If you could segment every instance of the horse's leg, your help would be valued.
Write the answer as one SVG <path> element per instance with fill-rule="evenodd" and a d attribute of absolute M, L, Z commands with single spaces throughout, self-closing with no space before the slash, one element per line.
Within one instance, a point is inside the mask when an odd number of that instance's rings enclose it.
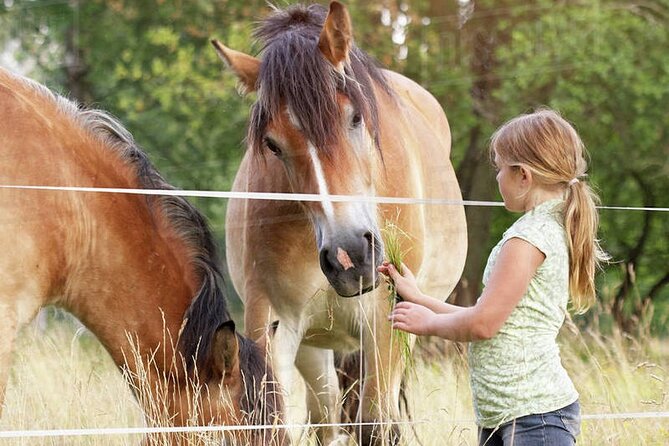
<path fill-rule="evenodd" d="M 302 344 L 297 354 L 296 365 L 306 382 L 307 386 L 307 404 L 311 423 L 317 423 L 336 424 L 340 422 L 340 410 L 338 406 L 339 395 L 338 380 L 334 364 L 334 355 L 332 350 L 306 346 Z M 318 428 L 317 433 L 321 445 L 344 445 L 348 443 L 348 435 L 342 433 L 339 426 Z"/>
<path fill-rule="evenodd" d="M 391 422 L 400 420 L 399 405 L 400 387 L 406 364 L 402 352 L 405 347 L 398 339 L 397 335 L 393 335 L 391 326 L 387 319 L 390 310 L 390 306 L 385 295 L 385 287 L 380 287 L 381 291 L 372 292 L 365 296 L 363 304 L 364 309 L 362 330 L 365 372 L 358 415 L 358 420 L 364 423 L 379 422 Z M 379 444 L 396 444 L 399 440 L 399 428 L 395 425 L 362 426 L 359 431 L 361 435 L 359 441 L 361 445 Z M 414 341 L 412 336 L 410 343 Z"/>
<path fill-rule="evenodd" d="M 305 421 L 304 400 L 297 400 L 293 397 L 296 393 L 295 383 L 296 373 L 295 361 L 302 337 L 301 331 L 298 327 L 299 325 L 284 320 L 280 320 L 275 333 L 269 342 L 270 352 L 272 359 L 272 364 L 275 377 L 282 389 L 284 400 L 285 415 L 284 419 L 286 424 L 293 425 L 302 425 Z M 299 439 L 303 432 L 303 429 L 291 429 L 289 433 L 292 444 L 299 444 Z"/>
<path fill-rule="evenodd" d="M 271 306 L 269 300 L 265 294 L 256 292 L 246 292 L 247 299 L 244 302 L 245 311 L 244 315 L 245 329 L 246 336 L 253 340 L 257 340 L 265 334 L 272 321 Z"/>
<path fill-rule="evenodd" d="M 17 317 L 14 305 L 0 301 L 0 415 L 1 417 L 4 406 L 5 392 L 11 366 L 11 358 L 14 344 L 16 337 L 18 324 Z"/>

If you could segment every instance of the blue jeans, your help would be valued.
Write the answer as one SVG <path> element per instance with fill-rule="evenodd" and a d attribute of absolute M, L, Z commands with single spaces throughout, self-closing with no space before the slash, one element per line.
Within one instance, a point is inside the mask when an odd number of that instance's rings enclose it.
<path fill-rule="evenodd" d="M 580 407 L 579 400 L 561 409 L 546 413 L 524 416 L 503 424 L 494 429 L 479 428 L 479 446 L 572 446 L 576 444 L 576 437 L 580 432 Z"/>

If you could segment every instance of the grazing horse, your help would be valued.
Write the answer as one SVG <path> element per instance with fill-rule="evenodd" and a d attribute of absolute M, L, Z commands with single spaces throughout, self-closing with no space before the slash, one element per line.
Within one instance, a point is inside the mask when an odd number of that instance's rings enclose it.
<path fill-rule="evenodd" d="M 383 226 L 390 221 L 408 235 L 403 241 L 404 261 L 417 275 L 420 285 L 429 293 L 447 298 L 461 275 L 466 254 L 466 229 L 463 205 L 373 204 L 373 200 L 342 200 L 339 195 L 401 197 L 461 201 L 460 191 L 449 156 L 451 139 L 448 121 L 438 102 L 416 83 L 396 73 L 377 68 L 370 58 L 353 44 L 351 22 L 345 6 L 333 1 L 328 8 L 298 5 L 275 11 L 259 25 L 254 35 L 264 45 L 259 58 L 228 48 L 215 39 L 211 43 L 238 79 L 243 90 L 255 92 L 258 97 L 252 107 L 247 139 L 249 146 L 234 180 L 234 191 L 319 194 L 321 202 L 231 199 L 226 216 L 227 253 L 232 281 L 244 301 L 247 336 L 257 337 L 274 318 L 280 321 L 271 344 L 275 376 L 286 390 L 293 385 L 295 365 L 308 384 L 307 405 L 312 422 L 335 423 L 339 420 L 337 379 L 332 352 L 363 349 L 364 373 L 358 415 L 360 423 L 399 419 L 399 397 L 405 358 L 387 319 L 390 309 L 387 287 L 381 287 L 376 268 L 384 258 Z M 361 444 L 397 439 L 398 431 L 361 427 Z M 337 426 L 318 430 L 320 442 L 336 444 L 345 440 Z M 294 416 L 287 406 L 288 420 Z"/>
<path fill-rule="evenodd" d="M 25 185 L 141 189 L 171 189 L 123 127 L 103 111 L 83 109 L 34 82 L 0 69 L 0 252 L 0 404 L 4 396 L 13 344 L 19 327 L 31 320 L 42 305 L 53 304 L 69 310 L 95 334 L 119 367 L 123 369 L 150 423 L 177 426 L 212 423 L 229 425 L 274 423 L 281 407 L 280 399 L 275 401 L 271 372 L 266 366 L 262 348 L 236 332 L 227 307 L 215 241 L 203 215 L 181 197 L 47 190 L 18 189 Z M 280 443 L 282 435 L 258 431 L 244 434 L 244 444 Z M 177 443 L 187 440 L 182 436 L 168 440 Z"/>

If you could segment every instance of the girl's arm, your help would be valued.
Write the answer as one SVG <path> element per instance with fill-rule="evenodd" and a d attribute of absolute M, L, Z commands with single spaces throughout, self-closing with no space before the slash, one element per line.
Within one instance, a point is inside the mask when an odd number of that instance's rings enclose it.
<path fill-rule="evenodd" d="M 415 277 L 409 268 L 403 263 L 402 268 L 403 274 L 400 274 L 394 266 L 388 262 L 384 262 L 378 269 L 378 271 L 389 276 L 392 279 L 398 294 L 404 301 L 414 303 L 428 308 L 433 312 L 442 314 L 455 312 L 464 309 L 464 307 L 453 305 L 442 301 L 437 298 L 429 296 L 421 292 L 417 285 Z"/>
<path fill-rule="evenodd" d="M 462 309 L 456 312 L 438 314 L 429 307 L 410 302 L 401 302 L 396 305 L 389 319 L 393 321 L 393 328 L 421 335 L 434 335 L 456 341 L 468 341 L 489 339 L 495 336 L 525 293 L 530 281 L 545 258 L 544 254 L 537 248 L 528 242 L 518 238 L 513 238 L 504 243 L 497 258 L 487 285 L 475 306 Z"/>

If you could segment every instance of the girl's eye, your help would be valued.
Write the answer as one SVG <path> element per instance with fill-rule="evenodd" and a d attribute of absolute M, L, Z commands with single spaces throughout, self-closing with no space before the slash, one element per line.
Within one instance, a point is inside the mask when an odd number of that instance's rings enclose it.
<path fill-rule="evenodd" d="M 351 122 L 351 127 L 354 128 L 358 128 L 362 122 L 362 117 L 360 113 L 358 112 L 356 112 L 353 116 Z"/>
<path fill-rule="evenodd" d="M 282 152 L 280 148 L 271 138 L 267 137 L 264 138 L 264 143 L 269 150 L 275 155 L 277 156 L 281 156 Z"/>

